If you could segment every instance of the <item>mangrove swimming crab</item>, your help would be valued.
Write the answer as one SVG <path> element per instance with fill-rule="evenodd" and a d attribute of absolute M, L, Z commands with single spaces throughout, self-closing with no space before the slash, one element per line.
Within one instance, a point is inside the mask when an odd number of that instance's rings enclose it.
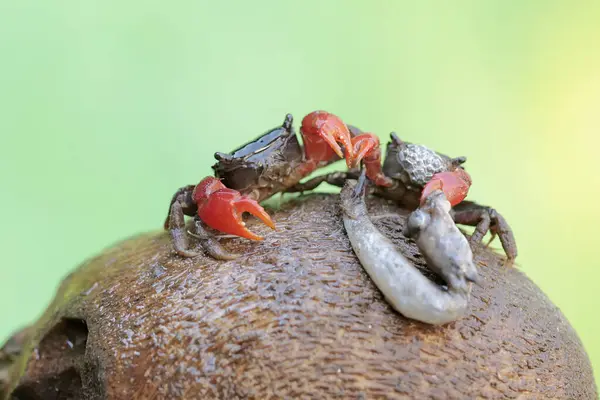
<path fill-rule="evenodd" d="M 465 157 L 451 158 L 420 145 L 404 142 L 392 133 L 383 165 L 379 140 L 377 136 L 346 124 L 336 115 L 323 111 L 314 111 L 303 118 L 300 131 L 303 141 L 303 148 L 292 128 L 293 118 L 289 113 L 280 127 L 273 128 L 254 140 L 228 154 L 216 153 L 217 162 L 213 167 L 216 176 L 204 178 L 199 184 L 182 187 L 173 195 L 164 227 L 170 232 L 176 253 L 186 257 L 193 257 L 199 254 L 189 249 L 187 235 L 196 237 L 207 254 L 218 259 L 230 259 L 238 256 L 227 252 L 205 226 L 221 232 L 253 240 L 263 239 L 247 229 L 242 219 L 242 212 L 249 212 L 274 230 L 275 224 L 259 203 L 277 193 L 312 190 L 324 182 L 342 187 L 347 179 L 357 179 L 361 164 L 372 184 L 368 192 L 397 202 L 410 209 L 417 209 L 431 193 L 441 189 L 452 206 L 451 214 L 455 222 L 476 227 L 470 239 L 472 243 L 480 242 L 488 231 L 499 237 L 510 262 L 517 256 L 516 244 L 511 229 L 501 215 L 491 208 L 464 200 L 471 184 L 471 178 L 461 165 L 466 161 Z M 309 174 L 342 158 L 346 160 L 348 171 L 330 173 L 299 183 Z M 194 217 L 193 232 L 186 232 L 185 215 Z"/>

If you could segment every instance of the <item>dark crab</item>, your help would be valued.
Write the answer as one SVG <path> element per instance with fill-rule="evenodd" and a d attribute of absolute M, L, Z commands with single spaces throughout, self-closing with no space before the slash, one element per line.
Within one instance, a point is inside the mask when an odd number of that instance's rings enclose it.
<path fill-rule="evenodd" d="M 218 152 L 214 155 L 218 162 L 213 167 L 216 176 L 204 178 L 198 185 L 189 185 L 178 189 L 172 198 L 164 228 L 170 231 L 176 252 L 185 257 L 193 257 L 200 254 L 188 248 L 188 235 L 196 237 L 207 254 L 218 259 L 231 259 L 238 256 L 226 251 L 206 228 L 253 240 L 263 239 L 247 229 L 242 218 L 244 211 L 254 215 L 271 228 L 275 228 L 273 221 L 259 203 L 277 193 L 283 192 L 297 184 L 313 171 L 339 160 L 345 156 L 353 156 L 353 135 L 338 117 L 322 111 L 316 111 L 304 116 L 300 130 L 303 140 L 302 147 L 292 127 L 293 117 L 288 113 L 282 125 L 268 131 L 261 136 L 228 154 Z M 187 232 L 185 225 L 185 216 L 194 217 L 193 232 Z M 379 184 L 387 184 L 384 178 Z"/>
<path fill-rule="evenodd" d="M 347 179 L 357 179 L 359 175 L 358 166 L 362 163 L 366 169 L 366 173 L 372 182 L 369 192 L 376 195 L 395 201 L 409 209 L 416 209 L 423 204 L 429 195 L 441 189 L 452 206 L 451 215 L 456 223 L 476 227 L 470 239 L 470 243 L 480 243 L 485 235 L 490 232 L 493 238 L 497 235 L 507 256 L 507 264 L 512 264 L 517 255 L 517 249 L 515 239 L 511 229 L 507 222 L 495 209 L 469 201 L 463 201 L 467 195 L 472 180 L 464 168 L 465 157 L 452 158 L 440 153 L 433 151 L 422 145 L 402 141 L 395 133 L 391 133 L 391 140 L 387 147 L 385 160 L 382 167 L 379 142 L 374 135 L 360 132 L 357 128 L 352 128 L 355 135 L 352 139 L 353 147 L 352 151 L 346 153 L 346 160 L 350 169 L 345 172 L 336 172 L 316 177 L 290 188 L 287 192 L 300 192 L 314 189 L 323 182 L 342 187 Z"/>

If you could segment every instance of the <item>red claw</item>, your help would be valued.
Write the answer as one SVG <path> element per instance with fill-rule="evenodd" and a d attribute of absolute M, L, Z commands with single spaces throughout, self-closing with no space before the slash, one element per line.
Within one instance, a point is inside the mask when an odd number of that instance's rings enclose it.
<path fill-rule="evenodd" d="M 347 127 L 340 118 L 325 111 L 314 111 L 303 118 L 302 124 L 300 130 L 304 141 L 305 155 L 307 159 L 317 161 L 333 161 L 339 158 L 344 158 L 344 154 L 339 144 L 343 145 L 346 152 L 347 163 L 353 154 L 351 136 Z"/>
<path fill-rule="evenodd" d="M 193 196 L 198 208 L 198 215 L 202 221 L 210 227 L 219 231 L 253 240 L 262 240 L 263 238 L 255 234 L 247 229 L 242 219 L 242 213 L 247 212 L 258 218 L 270 228 L 275 229 L 275 225 L 269 215 L 258 202 L 240 194 L 238 191 L 225 187 L 218 178 L 211 177 L 207 177 L 197 185 L 194 191 Z"/>
<path fill-rule="evenodd" d="M 424 186 L 421 197 L 421 205 L 429 195 L 436 190 L 442 190 L 452 207 L 462 202 L 466 197 L 472 182 L 470 175 L 463 168 L 457 168 L 456 170 L 449 172 L 443 172 L 435 174 L 429 182 Z"/>
<path fill-rule="evenodd" d="M 348 166 L 350 168 L 354 168 L 358 167 L 363 159 L 366 161 L 373 158 L 379 148 L 380 144 L 379 140 L 377 136 L 371 133 L 365 133 L 359 135 L 352 138 L 353 152 L 353 156 L 349 159 Z"/>
<path fill-rule="evenodd" d="M 389 187 L 393 184 L 392 180 L 383 174 L 381 166 L 381 153 L 379 139 L 375 134 L 367 133 L 352 137 L 348 128 L 340 118 L 330 113 L 323 111 L 315 111 L 304 117 L 300 131 L 304 140 L 306 159 L 314 161 L 334 161 L 339 158 L 344 158 L 344 154 L 339 144 L 344 146 L 347 168 L 356 168 L 363 160 L 368 178 L 379 186 Z"/>
<path fill-rule="evenodd" d="M 359 166 L 362 160 L 366 169 L 366 176 L 378 186 L 390 187 L 393 183 L 392 179 L 385 176 L 382 170 L 381 163 L 381 155 L 380 142 L 378 137 L 371 133 L 365 133 L 352 138 L 353 150 L 353 156 L 347 159 L 349 169 L 350 168 L 355 168 Z"/>

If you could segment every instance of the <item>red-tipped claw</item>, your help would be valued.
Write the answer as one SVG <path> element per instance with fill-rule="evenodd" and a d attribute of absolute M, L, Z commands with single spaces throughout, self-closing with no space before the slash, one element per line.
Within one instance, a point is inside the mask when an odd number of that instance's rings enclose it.
<path fill-rule="evenodd" d="M 380 143 L 378 137 L 370 133 L 366 133 L 353 137 L 348 128 L 340 118 L 330 113 L 323 111 L 315 111 L 304 117 L 300 131 L 304 140 L 306 159 L 314 161 L 334 161 L 339 158 L 345 158 L 340 144 L 344 147 L 346 163 L 349 168 L 357 168 L 363 160 L 368 178 L 379 186 L 389 187 L 394 183 L 382 173 Z"/>
<path fill-rule="evenodd" d="M 380 146 L 380 142 L 377 136 L 371 133 L 364 133 L 352 138 L 353 153 L 352 157 L 348 157 L 348 168 L 354 168 L 358 167 L 363 159 L 366 161 L 375 157 Z"/>
<path fill-rule="evenodd" d="M 300 130 L 304 141 L 305 151 L 305 155 L 307 159 L 317 161 L 333 161 L 338 158 L 344 158 L 344 153 L 340 145 L 344 147 L 347 159 L 353 155 L 351 139 L 351 135 L 347 127 L 340 118 L 325 111 L 314 111 L 303 118 L 302 124 Z"/>
<path fill-rule="evenodd" d="M 365 133 L 352 138 L 353 155 L 347 156 L 347 164 L 349 168 L 357 168 L 362 161 L 365 167 L 367 176 L 378 186 L 390 187 L 393 183 L 392 179 L 385 176 L 382 170 L 381 163 L 381 155 L 380 142 L 378 137 L 371 133 Z"/>
<path fill-rule="evenodd" d="M 219 231 L 253 240 L 262 240 L 263 238 L 255 234 L 246 228 L 245 224 L 242 219 L 242 213 L 247 212 L 258 218 L 270 228 L 275 229 L 275 225 L 266 211 L 256 201 L 241 195 L 238 191 L 231 189 L 225 187 L 218 178 L 208 177 L 198 184 L 194 192 L 193 196 L 198 208 L 198 215 L 202 221 L 210 227 Z"/>
<path fill-rule="evenodd" d="M 421 196 L 421 204 L 423 204 L 425 200 L 430 194 L 436 190 L 442 190 L 450 204 L 454 206 L 462 202 L 466 197 L 472 182 L 470 175 L 463 168 L 458 168 L 450 172 L 443 172 L 435 174 L 432 178 L 424 187 Z"/>

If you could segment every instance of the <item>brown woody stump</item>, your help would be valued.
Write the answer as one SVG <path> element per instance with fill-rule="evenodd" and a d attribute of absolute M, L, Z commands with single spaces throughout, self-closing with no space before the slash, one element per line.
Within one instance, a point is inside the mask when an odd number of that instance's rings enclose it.
<path fill-rule="evenodd" d="M 274 231 L 250 221 L 251 229 L 265 236 L 263 243 L 230 238 L 221 241 L 230 250 L 245 254 L 235 261 L 219 262 L 203 257 L 185 259 L 173 254 L 167 232 L 144 234 L 121 243 L 86 262 L 66 278 L 43 317 L 8 343 L 0 354 L 0 380 L 4 378 L 4 396 L 20 399 L 168 399 L 382 398 L 489 399 L 512 398 L 597 399 L 597 393 L 589 360 L 578 337 L 558 308 L 518 269 L 503 267 L 503 257 L 480 246 L 474 252 L 482 283 L 474 287 L 469 315 L 462 320 L 437 328 L 403 318 L 387 304 L 354 255 L 343 228 L 338 195 L 311 195 L 291 202 L 272 214 L 279 230 Z M 400 234 L 407 212 L 381 199 L 369 199 L 369 209 L 374 221 L 416 264 L 424 265 L 415 246 Z"/>

